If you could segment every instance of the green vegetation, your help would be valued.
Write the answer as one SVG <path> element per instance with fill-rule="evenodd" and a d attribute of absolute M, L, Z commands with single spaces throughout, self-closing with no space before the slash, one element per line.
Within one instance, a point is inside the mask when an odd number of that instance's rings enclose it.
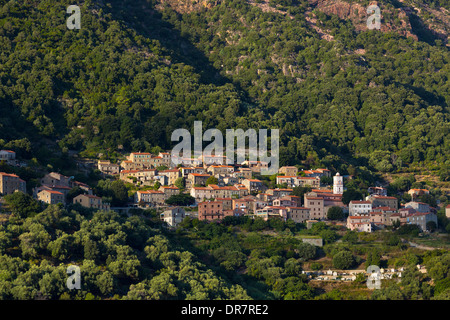
<path fill-rule="evenodd" d="M 306 263 L 309 270 L 323 270 L 331 267 L 342 269 L 355 268 L 364 263 L 395 267 L 424 264 L 429 272 L 425 275 L 407 274 L 403 283 L 387 282 L 380 292 L 373 292 L 372 299 L 392 298 L 411 299 L 444 299 L 448 294 L 449 253 L 445 250 L 421 251 L 410 249 L 394 238 L 395 234 L 385 232 L 367 235 L 349 231 L 341 238 L 342 242 L 335 242 L 339 237 L 336 227 L 318 223 L 306 230 L 304 225 L 278 219 L 263 220 L 244 217 L 226 217 L 222 223 L 210 223 L 187 217 L 175 232 L 165 228 L 154 210 L 135 210 L 128 216 L 110 212 L 82 209 L 75 206 L 67 210 L 55 205 L 26 211 L 28 204 L 16 197 L 7 197 L 9 206 L 16 206 L 0 229 L 0 299 L 229 299 L 344 299 L 355 297 L 353 293 L 342 291 L 337 295 L 331 291 L 324 294 L 314 289 L 309 280 L 302 272 Z M 80 266 L 82 275 L 81 290 L 69 290 L 65 287 L 67 276 L 66 269 L 71 263 Z M 326 245 L 322 248 L 304 243 L 300 237 L 324 237 Z M 364 286 L 362 279 L 353 286 Z"/>
<path fill-rule="evenodd" d="M 100 153 L 115 159 L 120 152 L 135 150 L 147 151 L 171 148 L 170 134 L 175 128 L 191 128 L 194 120 L 202 120 L 205 128 L 281 128 L 281 165 L 324 166 L 349 173 L 356 168 L 388 172 L 405 169 L 412 165 L 428 164 L 447 180 L 449 152 L 448 90 L 449 56 L 447 47 L 418 42 L 392 33 L 372 31 L 357 32 L 352 24 L 317 12 L 317 25 L 334 36 L 334 41 L 323 40 L 308 24 L 304 13 L 309 6 L 308 1 L 281 2 L 286 14 L 265 12 L 243 0 L 225 0 L 211 7 L 180 14 L 165 5 L 159 12 L 154 1 L 85 1 L 81 7 L 83 24 L 80 31 L 67 30 L 65 25 L 67 1 L 22 2 L 2 0 L 0 15 L 1 49 L 5 54 L 0 57 L 0 111 L 4 116 L 0 121 L 0 147 L 12 148 L 22 156 L 30 158 L 36 153 L 39 162 L 61 168 L 71 164 L 61 159 L 70 150 L 80 150 L 82 155 L 95 157 Z M 43 146 L 43 138 L 58 141 L 58 145 Z M 393 8 L 389 1 L 381 1 L 386 8 Z M 436 169 L 435 162 L 443 165 Z"/>
<path fill-rule="evenodd" d="M 443 184 L 450 182 L 449 49 L 420 28 L 420 22 L 412 16 L 413 30 L 420 32 L 419 42 L 393 32 L 359 31 L 349 22 L 315 11 L 316 26 L 334 38 L 330 41 L 321 38 L 304 14 L 312 8 L 308 0 L 270 0 L 269 5 L 281 12 L 265 12 L 244 0 L 225 0 L 182 14 L 155 0 L 87 0 L 82 3 L 82 30 L 67 30 L 66 24 L 68 0 L 17 1 L 0 0 L 0 149 L 14 149 L 19 159 L 28 159 L 28 167 L 12 167 L 1 161 L 0 171 L 15 173 L 27 182 L 28 191 L 37 186 L 43 171 L 75 172 L 74 150 L 82 157 L 118 160 L 130 151 L 154 152 L 172 149 L 171 134 L 177 128 L 192 129 L 194 121 L 203 121 L 203 128 L 281 129 L 280 165 L 296 165 L 299 169 L 325 167 L 353 177 L 346 182 L 343 203 L 364 198 L 368 187 L 388 176 L 395 176 L 387 192 L 403 202 L 410 201 L 409 188 L 427 188 L 431 192 L 416 199 L 434 206 L 450 200 L 434 181 L 417 181 L 411 171 L 427 170 Z M 346 299 L 353 295 L 335 288 L 320 295 L 301 271 L 307 266 L 314 270 L 360 268 L 374 264 L 386 267 L 406 267 L 403 278 L 385 282 L 382 289 L 371 294 L 371 299 L 450 299 L 449 254 L 444 250 L 422 251 L 407 246 L 402 239 L 448 248 L 448 237 L 437 238 L 436 232 L 450 232 L 450 225 L 442 208 L 438 213 L 438 225 L 426 225 L 431 234 L 423 237 L 417 225 L 395 225 L 387 232 L 357 233 L 319 221 L 309 229 L 290 220 L 237 217 L 227 217 L 219 225 L 187 217 L 175 232 L 164 227 L 155 210 L 132 209 L 129 216 L 71 206 L 43 206 L 31 197 L 20 192 L 5 196 L 0 229 L 0 299 Z M 137 186 L 101 178 L 98 171 L 92 171 L 79 181 L 95 182 L 94 193 L 113 206 L 125 206 Z M 65 285 L 67 265 L 78 264 L 82 272 L 82 290 L 68 291 Z M 192 205 L 195 200 L 186 193 L 168 198 L 168 205 Z M 321 249 L 301 241 L 308 237 L 321 237 L 325 246 Z M 449 7 L 448 0 L 432 0 L 429 7 Z M 342 212 L 332 207 L 329 219 L 343 219 Z M 293 194 L 301 197 L 312 188 L 295 187 Z M 261 178 L 267 186 L 276 187 L 274 176 Z M 78 187 L 70 191 L 68 200 L 83 192 Z M 181 178 L 174 183 L 184 192 L 186 181 Z M 423 274 L 414 267 L 424 263 L 429 273 Z M 397 1 L 378 1 L 389 9 Z M 352 289 L 364 286 L 361 276 Z M 383 19 L 397 19 L 388 11 Z M 322 184 L 330 184 L 332 180 L 324 178 Z M 206 184 L 218 183 L 213 177 Z"/>
<path fill-rule="evenodd" d="M 177 195 L 173 195 L 170 197 L 165 201 L 168 205 L 187 206 L 195 204 L 195 198 L 188 194 L 179 194 Z"/>
<path fill-rule="evenodd" d="M 332 220 L 343 220 L 345 216 L 343 211 L 341 207 L 334 206 L 330 208 L 329 207 L 327 214 L 327 219 Z"/>
<path fill-rule="evenodd" d="M 0 288 L 0 299 L 123 299 L 248 299 L 249 297 L 240 285 L 231 283 L 218 275 L 199 260 L 195 255 L 173 241 L 164 232 L 157 218 L 145 219 L 137 216 L 129 217 L 121 216 L 114 212 L 95 212 L 85 216 L 74 210 L 69 212 L 57 206 L 50 206 L 43 211 L 30 214 L 26 217 L 16 214 L 11 215 L 8 222 L 0 228 L 0 263 L 1 267 Z M 82 277 L 81 290 L 68 290 L 65 285 L 67 277 L 66 269 L 69 264 L 80 265 Z"/>

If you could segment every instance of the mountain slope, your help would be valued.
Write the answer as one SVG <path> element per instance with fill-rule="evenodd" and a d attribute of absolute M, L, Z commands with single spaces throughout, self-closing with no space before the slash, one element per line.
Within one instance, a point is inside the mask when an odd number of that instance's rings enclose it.
<path fill-rule="evenodd" d="M 392 28 L 370 31 L 359 29 L 354 17 L 335 15 L 331 1 L 273 1 L 269 3 L 228 0 L 186 5 L 187 1 L 86 1 L 82 6 L 82 30 L 67 30 L 65 25 L 67 1 L 18 2 L 2 0 L 0 15 L 1 54 L 0 61 L 0 144 L 14 146 L 16 140 L 27 137 L 37 148 L 42 141 L 59 141 L 59 148 L 82 150 L 84 155 L 95 156 L 99 153 L 138 150 L 150 151 L 154 146 L 171 149 L 170 135 L 175 128 L 192 128 L 193 120 L 202 120 L 205 128 L 280 128 L 282 141 L 281 164 L 323 165 L 346 171 L 347 160 L 386 172 L 420 162 L 444 164 L 449 155 L 449 53 L 446 47 L 437 42 L 430 45 L 413 36 L 412 29 L 402 29 L 403 23 L 389 20 L 392 15 L 386 14 L 382 17 Z M 378 1 L 381 7 L 399 11 L 390 1 Z M 362 8 L 369 1 L 360 1 Z"/>

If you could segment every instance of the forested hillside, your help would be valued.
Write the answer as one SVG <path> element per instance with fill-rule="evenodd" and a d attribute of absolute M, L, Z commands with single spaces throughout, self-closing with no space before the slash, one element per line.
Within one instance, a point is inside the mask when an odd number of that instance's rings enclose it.
<path fill-rule="evenodd" d="M 310 229 L 291 220 L 272 219 L 265 221 L 261 218 L 227 217 L 220 223 L 210 223 L 186 217 L 176 230 L 167 228 L 153 209 L 135 209 L 129 216 L 111 211 L 98 211 L 75 205 L 63 208 L 59 205 L 43 206 L 28 195 L 16 193 L 6 197 L 7 206 L 11 213 L 0 227 L 0 300 L 142 300 L 235 300 L 255 299 L 260 300 L 354 300 L 369 299 L 392 300 L 436 300 L 449 299 L 448 279 L 450 255 L 446 249 L 429 251 L 410 248 L 399 240 L 412 225 L 406 225 L 396 231 L 368 234 L 347 230 L 344 235 L 340 227 L 318 222 Z M 322 289 L 316 286 L 321 283 L 309 279 L 303 270 L 353 269 L 374 264 L 391 268 L 405 268 L 400 281 L 392 280 L 384 282 L 382 290 L 368 290 L 365 276 L 358 276 L 353 282 L 341 283 L 338 290 Z M 66 285 L 68 265 L 80 266 L 80 290 L 69 290 Z M 321 237 L 325 243 L 322 248 L 301 241 L 302 237 Z M 429 272 L 425 275 L 418 271 L 416 264 L 424 264 Z"/>
<path fill-rule="evenodd" d="M 445 29 L 444 19 L 448 17 L 448 2 L 436 0 L 426 8 L 443 13 L 435 18 L 417 14 L 401 15 L 400 7 L 426 6 L 423 1 L 378 1 L 387 30 L 363 30 L 353 17 L 323 13 L 331 1 L 259 1 L 229 0 L 202 2 L 189 6 L 184 1 L 85 1 L 79 4 L 82 10 L 82 30 L 67 30 L 66 25 L 68 1 L 0 1 L 0 146 L 18 149 L 39 149 L 42 145 L 57 142 L 62 151 L 77 150 L 86 156 L 132 150 L 150 151 L 154 146 L 171 149 L 170 134 L 179 127 L 193 128 L 193 120 L 202 120 L 204 128 L 279 128 L 281 135 L 281 164 L 322 165 L 346 171 L 349 162 L 383 171 L 391 171 L 419 163 L 444 165 L 450 154 L 449 95 L 449 52 L 444 39 L 417 22 L 432 22 Z M 347 1 L 365 8 L 370 1 Z"/>

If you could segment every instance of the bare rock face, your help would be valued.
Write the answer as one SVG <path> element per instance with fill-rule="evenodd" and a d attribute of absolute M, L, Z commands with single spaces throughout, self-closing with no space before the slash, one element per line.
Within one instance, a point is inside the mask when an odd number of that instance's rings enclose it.
<path fill-rule="evenodd" d="M 310 3 L 315 6 L 316 9 L 328 15 L 332 14 L 338 16 L 340 19 L 351 20 L 357 31 L 362 31 L 367 30 L 367 26 L 366 22 L 369 15 L 367 12 L 367 7 L 358 2 L 349 3 L 342 0 L 311 0 Z M 394 31 L 404 36 L 413 38 L 418 40 L 416 35 L 412 33 L 412 29 L 406 13 L 402 8 L 396 9 L 385 8 L 376 1 L 372 1 L 369 5 L 378 5 L 381 10 L 381 31 L 384 32 Z M 384 18 L 383 12 L 385 10 L 389 10 L 389 14 L 393 16 L 392 20 Z M 400 21 L 400 25 L 394 25 L 394 17 Z"/>
<path fill-rule="evenodd" d="M 204 8 L 210 8 L 218 4 L 221 0 L 210 1 L 212 0 L 159 0 L 160 4 L 157 7 L 158 9 L 164 7 L 162 6 L 167 5 L 177 12 L 180 13 L 188 13 L 200 10 Z"/>
<path fill-rule="evenodd" d="M 448 11 L 443 8 L 432 8 L 425 3 L 421 3 L 419 9 L 415 5 L 406 0 L 398 0 L 404 6 L 400 8 L 395 8 L 378 1 L 372 1 L 368 4 L 361 1 L 354 0 L 350 2 L 349 0 L 308 0 L 310 7 L 307 11 L 306 18 L 309 24 L 322 36 L 320 37 L 330 41 L 334 38 L 325 31 L 320 29 L 314 21 L 314 15 L 308 16 L 314 8 L 328 15 L 335 15 L 341 19 L 347 20 L 351 20 L 357 31 L 367 31 L 367 20 L 370 15 L 367 11 L 368 5 L 378 5 L 381 10 L 381 32 L 395 32 L 403 36 L 412 38 L 418 40 L 417 35 L 413 31 L 409 17 L 412 15 L 416 15 L 422 18 L 424 26 L 428 28 L 434 34 L 450 45 L 450 16 Z M 209 9 L 221 3 L 222 0 L 159 0 L 159 4 L 155 7 L 158 9 L 168 6 L 179 13 L 188 13 L 205 9 Z M 264 0 L 256 2 L 255 0 L 246 0 L 251 5 L 256 6 L 265 11 L 276 12 L 286 15 L 287 13 L 269 5 L 269 0 Z"/>

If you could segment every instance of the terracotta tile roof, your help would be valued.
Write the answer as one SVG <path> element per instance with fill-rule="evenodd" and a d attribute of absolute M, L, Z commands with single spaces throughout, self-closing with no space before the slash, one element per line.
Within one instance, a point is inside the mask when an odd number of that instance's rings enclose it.
<path fill-rule="evenodd" d="M 390 199 L 394 200 L 395 198 L 395 200 L 398 198 L 390 196 L 386 196 L 374 195 L 373 197 L 377 199 Z"/>
<path fill-rule="evenodd" d="M 153 190 L 147 190 L 145 191 L 137 191 L 138 193 L 143 194 L 165 194 L 161 191 Z"/>
<path fill-rule="evenodd" d="M 53 190 L 43 190 L 40 192 L 47 192 L 51 194 L 59 195 L 63 195 L 63 193 Z"/>
<path fill-rule="evenodd" d="M 14 174 L 11 174 L 3 172 L 0 172 L 0 176 L 4 176 L 9 177 L 19 178 L 20 177 Z"/>

